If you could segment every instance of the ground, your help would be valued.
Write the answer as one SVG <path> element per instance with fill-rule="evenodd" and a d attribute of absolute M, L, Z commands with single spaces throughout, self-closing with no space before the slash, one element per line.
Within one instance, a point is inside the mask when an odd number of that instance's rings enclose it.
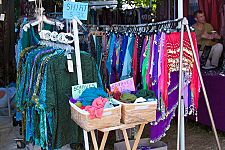
<path fill-rule="evenodd" d="M 214 134 L 210 128 L 199 124 L 190 120 L 186 120 L 185 123 L 185 130 L 186 150 L 217 150 L 216 142 L 214 136 Z M 16 150 L 16 142 L 13 140 L 18 137 L 18 128 L 13 127 L 12 124 L 12 119 L 7 117 L 2 118 L 1 116 L 0 119 L 0 150 Z M 168 150 L 176 150 L 177 124 L 175 120 L 173 120 L 170 128 L 166 134 L 166 136 L 161 140 L 164 142 L 168 145 Z M 113 145 L 115 141 L 114 134 L 115 133 L 110 133 L 109 138 L 107 142 L 105 150 L 113 150 Z M 221 143 L 222 150 L 225 150 L 225 133 L 224 133 L 218 131 L 219 138 Z M 148 137 L 148 128 L 145 128 L 144 133 L 142 137 Z M 69 146 L 65 146 L 62 150 L 70 150 Z M 23 150 L 32 150 L 32 148 L 28 148 L 28 147 Z M 76 150 L 80 150 L 77 147 Z"/>

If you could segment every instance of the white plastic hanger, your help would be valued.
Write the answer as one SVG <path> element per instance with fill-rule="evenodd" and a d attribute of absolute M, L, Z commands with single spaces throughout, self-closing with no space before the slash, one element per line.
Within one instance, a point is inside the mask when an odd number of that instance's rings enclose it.
<path fill-rule="evenodd" d="M 40 25 L 38 24 L 45 23 L 51 25 L 55 25 L 59 27 L 61 28 L 59 29 L 63 29 L 64 28 L 64 24 L 59 21 L 55 19 L 51 19 L 51 20 L 46 17 L 46 16 L 42 14 L 44 12 L 44 8 L 42 6 L 41 10 L 40 10 L 42 15 L 37 16 L 37 20 L 36 20 L 30 24 L 33 26 Z"/>
<path fill-rule="evenodd" d="M 25 30 L 23 31 L 27 31 L 28 27 L 29 29 L 31 24 L 31 26 L 35 26 L 38 25 L 38 29 L 40 32 L 41 28 L 42 30 L 43 24 L 44 23 L 51 25 L 55 25 L 61 29 L 65 28 L 64 27 L 64 24 L 60 22 L 61 21 L 54 19 L 50 19 L 52 20 L 48 19 L 45 15 L 43 15 L 44 10 L 45 10 L 42 6 L 42 2 L 43 1 L 39 0 L 38 6 L 39 5 L 37 8 L 37 2 L 35 1 L 37 15 L 37 19 L 25 25 L 24 25 L 23 29 Z"/>

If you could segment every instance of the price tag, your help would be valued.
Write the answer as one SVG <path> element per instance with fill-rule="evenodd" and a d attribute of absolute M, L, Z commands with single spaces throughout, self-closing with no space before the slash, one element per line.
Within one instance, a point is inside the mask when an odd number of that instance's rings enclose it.
<path fill-rule="evenodd" d="M 66 19 L 74 19 L 74 15 L 75 16 L 80 20 L 87 20 L 88 10 L 88 3 L 76 2 L 64 1 L 63 6 L 63 18 Z"/>
<path fill-rule="evenodd" d="M 67 54 L 67 58 L 68 60 L 72 59 L 72 58 L 71 54 Z"/>
<path fill-rule="evenodd" d="M 67 60 L 68 70 L 70 72 L 74 72 L 73 63 L 73 61 L 71 60 Z"/>

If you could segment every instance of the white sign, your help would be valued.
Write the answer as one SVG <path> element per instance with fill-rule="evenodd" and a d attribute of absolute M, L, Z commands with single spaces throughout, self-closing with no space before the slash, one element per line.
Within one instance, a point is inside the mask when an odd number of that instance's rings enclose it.
<path fill-rule="evenodd" d="M 92 87 L 96 87 L 97 89 L 97 82 L 93 82 L 95 83 L 91 83 L 79 85 L 72 86 L 72 97 L 75 99 L 79 98 L 79 97 L 83 92 L 85 89 Z"/>

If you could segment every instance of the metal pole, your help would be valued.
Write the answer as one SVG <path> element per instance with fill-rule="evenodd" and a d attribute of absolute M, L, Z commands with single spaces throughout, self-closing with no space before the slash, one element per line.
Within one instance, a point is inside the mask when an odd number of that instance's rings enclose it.
<path fill-rule="evenodd" d="M 183 69 L 183 46 L 184 30 L 184 20 L 182 20 L 181 25 L 181 33 L 180 46 L 180 50 L 179 67 L 179 91 L 178 108 L 178 123 L 177 144 L 177 150 L 180 150 L 180 146 L 181 148 L 184 146 L 184 143 L 179 143 L 182 142 L 180 141 L 184 142 L 184 129 L 181 129 L 184 125 L 184 122 L 181 121 L 181 108 L 183 105 L 181 103 L 182 90 L 183 74 L 182 67 Z M 181 124 L 182 122 L 183 124 Z M 179 145 L 181 144 L 181 146 Z"/>
<path fill-rule="evenodd" d="M 183 0 L 178 0 L 178 18 L 183 18 Z"/>
<path fill-rule="evenodd" d="M 199 77 L 203 92 L 206 103 L 206 104 L 208 111 L 212 126 L 215 136 L 216 142 L 217 142 L 218 150 L 221 150 L 221 146 L 219 140 L 217 132 L 214 121 L 212 113 L 209 102 L 205 87 L 201 73 L 199 63 L 198 65 L 198 60 L 196 54 L 194 50 L 194 46 L 191 36 L 190 30 L 188 24 L 186 24 L 186 28 L 187 28 L 188 35 L 190 42 L 193 54 L 194 60 L 198 73 Z M 186 18 L 183 19 L 187 20 Z"/>
<path fill-rule="evenodd" d="M 78 31 L 78 25 L 76 20 L 74 19 L 73 18 L 73 23 L 74 39 L 75 52 L 76 60 L 77 73 L 78 79 L 78 83 L 79 85 L 83 84 L 82 73 L 81 65 L 80 52 L 79 42 Z M 86 131 L 83 129 L 84 140 L 85 144 L 85 150 L 89 150 L 89 144 L 87 131 Z"/>
<path fill-rule="evenodd" d="M 183 18 L 183 0 L 178 0 L 178 18 Z M 181 26 L 182 21 L 179 25 L 180 28 Z"/>
<path fill-rule="evenodd" d="M 180 148 L 181 150 L 185 150 L 185 130 L 184 115 L 185 111 L 184 110 L 184 99 L 182 95 L 181 99 L 180 108 L 181 106 L 181 111 L 180 118 L 181 116 L 180 120 L 181 118 L 180 123 L 181 127 L 180 128 L 180 144 L 181 142 Z M 183 77 L 184 73 L 183 75 L 182 73 L 182 79 Z M 183 74 L 183 71 L 182 72 Z"/>

